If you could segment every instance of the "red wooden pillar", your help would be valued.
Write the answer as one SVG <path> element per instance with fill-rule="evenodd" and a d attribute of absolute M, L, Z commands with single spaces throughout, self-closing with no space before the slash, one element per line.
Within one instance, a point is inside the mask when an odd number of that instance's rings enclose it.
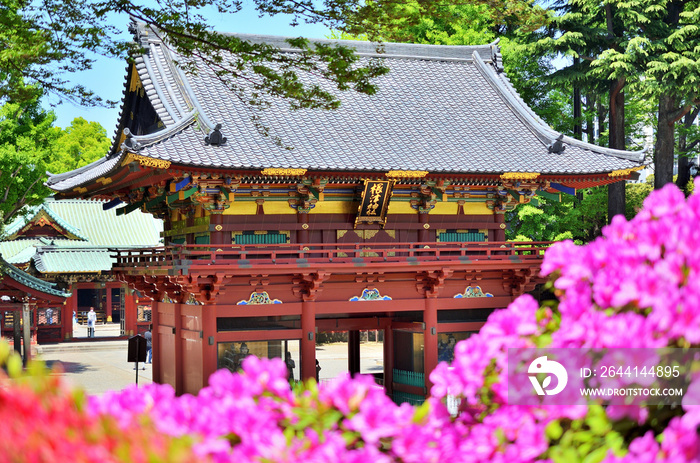
<path fill-rule="evenodd" d="M 78 311 L 78 301 L 77 286 L 73 283 L 71 290 L 71 296 L 67 299 L 66 303 L 67 311 L 66 310 L 68 316 L 63 319 L 63 331 L 62 335 L 63 339 L 72 339 L 74 326 L 73 327 L 74 313 L 77 321 Z"/>
<path fill-rule="evenodd" d="M 424 320 L 425 327 L 424 334 L 424 366 L 425 384 L 428 394 L 432 385 L 429 380 L 429 375 L 436 367 L 438 363 L 438 345 L 437 326 L 438 322 L 437 317 L 437 298 L 426 295 L 425 301 Z"/>
<path fill-rule="evenodd" d="M 500 226 L 495 232 L 495 241 L 500 242 L 505 241 L 505 230 L 506 226 L 505 221 L 505 213 L 495 213 L 495 222 Z"/>
<path fill-rule="evenodd" d="M 124 302 L 124 324 L 125 334 L 129 336 L 137 334 L 137 308 L 136 293 L 134 292 L 129 295 L 130 291 L 127 287 L 124 292 L 125 301 Z M 156 312 L 155 304 L 152 304 L 152 313 Z"/>
<path fill-rule="evenodd" d="M 184 392 L 184 375 L 185 369 L 183 353 L 182 310 L 181 312 L 182 303 L 175 303 L 173 309 L 174 329 L 174 340 L 175 350 L 174 354 L 175 362 L 175 389 L 176 395 L 182 395 Z M 207 379 L 208 375 L 203 377 Z"/>
<path fill-rule="evenodd" d="M 315 360 L 316 347 L 315 340 L 315 302 L 312 300 L 302 300 L 301 328 L 302 332 L 301 347 L 301 379 L 303 380 L 311 378 L 315 378 L 316 373 Z"/>
<path fill-rule="evenodd" d="M 418 216 L 419 218 L 419 223 L 423 225 L 418 232 L 418 242 L 425 242 L 430 241 L 429 238 L 430 235 L 429 230 L 430 225 L 428 224 L 429 218 L 429 214 L 426 212 L 419 212 Z"/>
<path fill-rule="evenodd" d="M 360 373 L 360 330 L 349 330 L 348 333 L 348 370 L 351 376 L 353 376 Z"/>
<path fill-rule="evenodd" d="M 384 385 L 387 395 L 393 395 L 393 370 L 394 366 L 393 351 L 393 329 L 390 322 L 384 329 L 384 342 L 383 346 L 384 366 Z"/>
<path fill-rule="evenodd" d="M 210 219 L 210 244 L 215 245 L 227 244 L 231 244 L 230 239 L 226 243 L 223 228 L 223 216 L 221 212 L 217 211 L 212 211 L 209 217 Z"/>
<path fill-rule="evenodd" d="M 203 357 L 202 362 L 202 370 L 203 386 L 207 386 L 209 376 L 217 370 L 217 323 L 216 325 L 217 315 L 216 306 L 212 305 L 201 306 L 202 314 L 202 328 L 205 338 L 203 341 L 202 353 Z"/>
<path fill-rule="evenodd" d="M 106 294 L 105 305 L 106 303 L 105 312 L 108 322 L 113 322 L 113 312 L 111 292 L 112 290 L 112 286 L 109 282 L 105 286 L 104 290 Z"/>
<path fill-rule="evenodd" d="M 297 231 L 297 243 L 309 243 L 308 216 L 308 212 L 299 212 L 297 215 L 298 223 L 302 224 L 302 228 Z"/>
<path fill-rule="evenodd" d="M 151 314 L 151 323 L 152 327 L 151 331 L 152 337 L 152 382 L 161 384 L 161 357 L 162 347 L 160 342 L 159 329 L 159 303 L 153 300 Z M 131 299 L 133 302 L 133 295 L 127 295 L 127 300 Z M 125 318 L 126 320 L 128 311 L 125 305 Z"/>

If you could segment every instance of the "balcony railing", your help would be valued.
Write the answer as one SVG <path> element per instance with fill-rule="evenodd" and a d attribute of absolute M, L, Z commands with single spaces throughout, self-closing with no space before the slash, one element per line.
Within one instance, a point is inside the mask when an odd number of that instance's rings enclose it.
<path fill-rule="evenodd" d="M 551 242 L 523 242 L 451 243 L 422 242 L 414 243 L 301 244 L 229 245 L 206 244 L 192 245 L 178 245 L 141 249 L 113 249 L 112 257 L 117 258 L 113 268 L 118 271 L 131 271 L 148 268 L 192 268 L 216 265 L 258 266 L 263 265 L 291 265 L 295 266 L 317 264 L 369 264 L 398 263 L 411 264 L 445 262 L 482 262 L 539 263 Z"/>

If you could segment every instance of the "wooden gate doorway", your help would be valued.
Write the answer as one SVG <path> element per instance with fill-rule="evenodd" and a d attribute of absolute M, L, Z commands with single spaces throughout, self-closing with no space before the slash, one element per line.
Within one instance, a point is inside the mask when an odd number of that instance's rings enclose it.
<path fill-rule="evenodd" d="M 320 380 L 333 378 L 339 373 L 345 371 L 352 375 L 359 374 L 366 374 L 374 376 L 376 383 L 383 386 L 387 375 L 387 368 L 392 368 L 392 361 L 393 355 L 386 355 L 392 348 L 386 341 L 385 330 L 390 324 L 390 317 L 365 317 L 363 318 L 316 318 L 317 339 L 324 341 L 316 345 L 316 357 L 322 369 L 319 375 Z M 324 371 L 324 363 L 329 367 Z"/>
<path fill-rule="evenodd" d="M 332 331 L 321 331 L 317 332 L 316 359 L 320 368 L 318 379 L 322 382 L 331 380 L 342 373 L 372 375 L 378 385 L 383 385 L 384 371 L 384 330 L 353 330 L 343 331 L 336 330 Z"/>

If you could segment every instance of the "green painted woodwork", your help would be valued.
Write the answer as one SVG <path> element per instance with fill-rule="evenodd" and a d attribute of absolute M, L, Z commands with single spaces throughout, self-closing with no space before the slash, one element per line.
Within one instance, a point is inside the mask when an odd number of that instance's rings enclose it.
<path fill-rule="evenodd" d="M 194 240 L 195 244 L 209 244 L 210 242 L 210 238 L 208 234 L 206 235 L 195 236 Z"/>
<path fill-rule="evenodd" d="M 246 244 L 282 244 L 287 243 L 287 235 L 278 233 L 256 234 L 250 233 L 234 234 L 234 243 L 243 245 Z"/>
<path fill-rule="evenodd" d="M 482 242 L 486 241 L 484 233 L 474 232 L 443 232 L 439 234 L 438 238 L 440 242 Z"/>

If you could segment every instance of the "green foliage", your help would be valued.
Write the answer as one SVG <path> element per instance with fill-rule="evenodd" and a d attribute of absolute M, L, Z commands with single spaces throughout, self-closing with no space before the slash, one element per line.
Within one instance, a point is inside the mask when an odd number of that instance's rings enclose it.
<path fill-rule="evenodd" d="M 561 52 L 578 60 L 556 73 L 554 78 L 571 83 L 588 92 L 609 98 L 610 82 L 616 82 L 619 89 L 624 88 L 626 95 L 625 111 L 627 144 L 644 139 L 640 134 L 641 127 L 652 119 L 644 114 L 656 113 L 657 130 L 654 157 L 657 187 L 671 181 L 674 161 L 674 124 L 696 104 L 699 96 L 700 68 L 696 65 L 700 57 L 700 13 L 696 2 L 663 0 L 635 0 L 627 2 L 607 2 L 603 4 L 589 0 L 569 0 L 556 3 L 561 14 L 554 19 L 554 26 L 549 36 L 539 41 L 535 47 L 540 53 Z M 599 143 L 604 143 L 606 136 L 604 128 Z M 634 98 L 630 105 L 630 94 Z"/>
<path fill-rule="evenodd" d="M 515 210 L 507 213 L 506 218 L 508 225 L 506 236 L 507 240 L 522 241 L 555 241 L 571 239 L 579 243 L 585 243 L 597 238 L 608 221 L 607 210 L 607 186 L 581 190 L 581 199 L 569 195 L 561 194 L 561 202 L 549 200 L 542 197 L 537 197 L 537 204 L 530 204 L 519 207 Z M 641 208 L 644 200 L 653 189 L 654 176 L 650 176 L 645 183 L 626 183 L 626 218 L 631 219 Z"/>
<path fill-rule="evenodd" d="M 551 445 L 543 457 L 551 459 L 555 463 L 597 463 L 603 461 L 608 454 L 612 453 L 619 456 L 625 453 L 626 447 L 625 440 L 618 430 L 614 429 L 613 423 L 607 417 L 604 407 L 593 405 L 588 407 L 588 414 L 582 420 L 561 420 L 553 421 L 546 427 L 546 435 Z"/>
<path fill-rule="evenodd" d="M 106 131 L 98 122 L 89 122 L 82 118 L 77 118 L 72 121 L 71 125 L 64 130 L 56 140 L 54 146 L 55 157 L 48 167 L 49 172 L 56 173 L 67 172 L 84 166 L 106 155 L 109 150 L 111 142 L 107 136 Z"/>
<path fill-rule="evenodd" d="M 605 188 L 583 190 L 581 200 L 573 196 L 562 194 L 560 202 L 538 197 L 536 205 L 529 205 L 521 206 L 514 211 L 507 214 L 506 219 L 509 225 L 505 237 L 510 240 L 555 241 L 566 239 L 572 239 L 579 242 L 587 242 L 598 236 L 606 221 L 607 213 L 607 192 Z"/>
<path fill-rule="evenodd" d="M 0 223 L 7 223 L 24 205 L 37 205 L 52 192 L 43 185 L 48 163 L 53 157 L 53 146 L 61 131 L 51 126 L 55 119 L 53 113 L 42 110 L 35 99 L 25 106 L 14 103 L 7 103 L 0 108 Z"/>
<path fill-rule="evenodd" d="M 625 215 L 628 220 L 631 220 L 641 209 L 646 198 L 654 189 L 654 178 L 651 174 L 644 183 L 640 183 L 628 184 L 626 187 L 626 208 Z"/>
<path fill-rule="evenodd" d="M 265 44 L 251 44 L 231 35 L 214 32 L 206 17 L 236 14 L 242 7 L 241 0 L 210 0 L 163 2 L 120 0 L 7 0 L 0 11 L 0 76 L 2 82 L 0 100 L 29 101 L 41 90 L 87 105 L 107 103 L 84 87 L 71 85 L 65 79 L 65 74 L 92 68 L 95 54 L 123 57 L 139 49 L 140 45 L 116 39 L 119 29 L 113 25 L 115 14 L 123 13 L 125 23 L 128 17 L 157 29 L 159 34 L 167 36 L 169 45 L 182 57 L 178 65 L 193 73 L 199 65 L 210 66 L 240 100 L 255 107 L 265 107 L 273 97 L 288 98 L 293 108 L 336 108 L 339 104 L 338 96 L 320 87 L 300 80 L 299 71 L 307 71 L 334 83 L 339 90 L 353 89 L 370 95 L 377 90 L 372 80 L 388 71 L 378 59 L 361 62 L 352 50 L 341 46 L 322 46 L 301 38 L 288 39 L 289 44 L 305 51 L 301 54 L 280 53 L 279 49 Z M 491 35 L 513 27 L 534 31 L 547 19 L 544 10 L 533 5 L 532 0 L 481 0 L 472 5 L 456 7 L 438 2 L 417 0 L 406 3 L 389 0 L 335 0 L 331 2 L 276 0 L 252 0 L 260 16 L 291 14 L 295 25 L 301 22 L 322 24 L 342 34 L 365 37 L 370 40 L 397 40 L 408 31 L 425 30 L 429 40 L 439 40 L 444 34 L 429 32 L 447 24 L 466 39 L 473 40 L 489 26 Z M 250 71 L 245 77 L 257 89 L 246 94 L 238 80 L 244 70 Z M 464 27 L 465 22 L 475 26 Z"/>
<path fill-rule="evenodd" d="M 103 128 L 97 123 L 78 118 L 65 130 L 53 126 L 55 119 L 53 112 L 47 112 L 40 107 L 38 101 L 34 100 L 22 104 L 7 103 L 0 107 L 0 228 L 11 221 L 25 206 L 39 205 L 53 192 L 44 185 L 47 170 L 56 173 L 69 171 L 87 164 L 107 154 L 110 143 Z"/>

